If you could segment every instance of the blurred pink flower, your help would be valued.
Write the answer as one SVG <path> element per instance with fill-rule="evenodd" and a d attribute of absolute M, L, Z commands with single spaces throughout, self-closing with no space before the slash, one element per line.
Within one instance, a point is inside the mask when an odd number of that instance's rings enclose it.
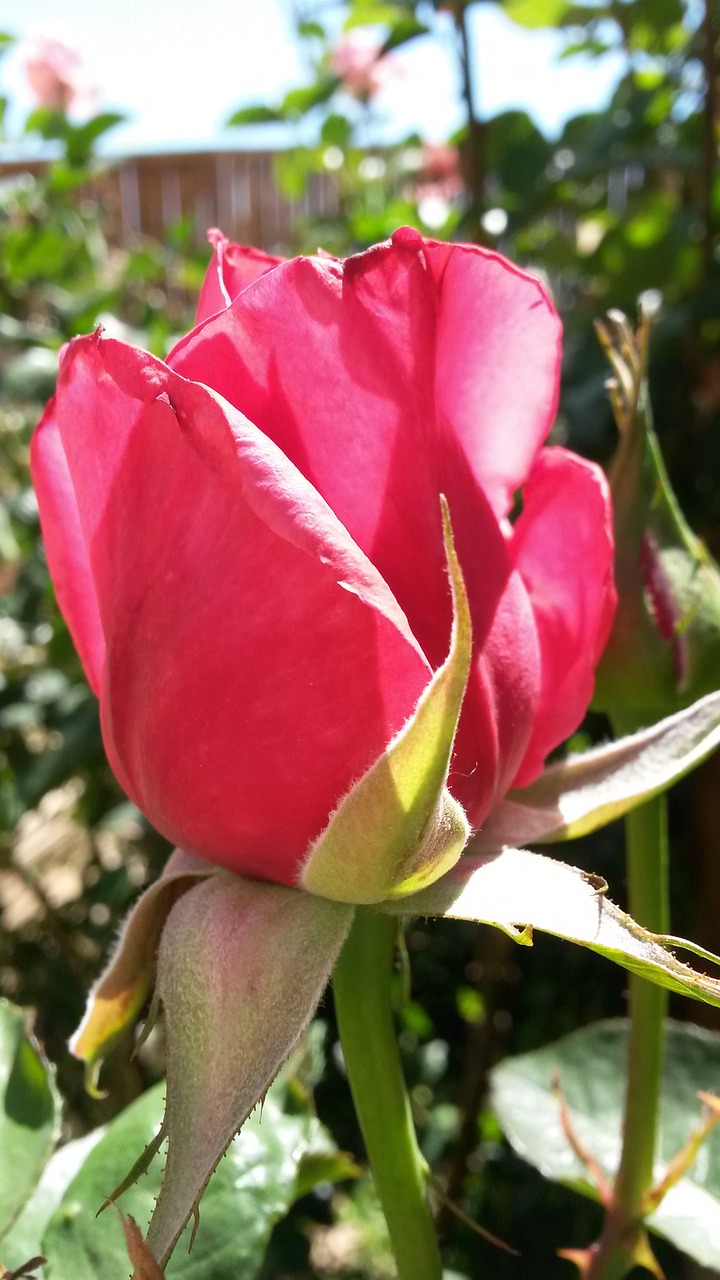
<path fill-rule="evenodd" d="M 366 101 L 375 96 L 387 81 L 391 65 L 391 59 L 382 54 L 382 44 L 369 31 L 359 28 L 351 30 L 342 36 L 330 53 L 329 60 L 330 70 L 339 77 L 346 91 L 362 101 Z"/>
<path fill-rule="evenodd" d="M 24 49 L 24 66 L 28 82 L 37 106 L 65 112 L 82 100 L 89 101 L 94 92 L 88 84 L 84 74 L 82 59 L 76 50 L 58 40 L 50 38 L 37 38 L 28 42 Z"/>

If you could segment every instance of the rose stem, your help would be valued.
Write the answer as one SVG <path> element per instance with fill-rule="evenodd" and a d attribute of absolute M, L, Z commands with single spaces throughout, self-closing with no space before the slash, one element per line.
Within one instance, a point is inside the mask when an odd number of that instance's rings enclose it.
<path fill-rule="evenodd" d="M 634 974 L 629 974 L 629 1012 L 630 1026 L 627 1080 L 621 1161 L 597 1249 L 584 1280 L 620 1280 L 636 1265 L 633 1256 L 642 1229 L 641 1210 L 642 1195 L 652 1186 L 664 1045 L 664 1023 L 667 1007 L 667 991 Z M 669 933 L 667 801 L 664 792 L 626 815 L 626 838 L 629 910 L 634 919 L 655 933 Z M 615 732 L 638 727 L 618 724 L 616 716 L 612 722 Z"/>
<path fill-rule="evenodd" d="M 405 1086 L 393 1024 L 391 990 L 396 920 L 365 907 L 358 907 L 352 928 L 333 973 L 333 991 L 340 1038 L 352 1094 L 398 1270 L 399 1280 L 442 1280 L 442 1264 L 427 1197 L 424 1163 L 418 1147 L 409 1101 Z"/>

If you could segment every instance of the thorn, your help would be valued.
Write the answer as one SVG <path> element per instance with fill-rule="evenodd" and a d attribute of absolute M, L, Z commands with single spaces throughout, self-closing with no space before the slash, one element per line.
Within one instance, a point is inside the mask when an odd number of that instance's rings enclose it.
<path fill-rule="evenodd" d="M 200 1223 L 199 1201 L 196 1201 L 193 1206 L 192 1212 L 193 1220 L 193 1225 L 190 1240 L 188 1247 L 188 1254 L 192 1251 L 195 1241 L 196 1236 Z"/>
<path fill-rule="evenodd" d="M 149 1009 L 143 1025 L 140 1030 L 131 1053 L 132 1059 L 135 1059 L 140 1050 L 147 1040 L 150 1034 L 154 1028 L 160 1014 L 161 1006 L 160 996 L 155 992 L 152 997 Z"/>

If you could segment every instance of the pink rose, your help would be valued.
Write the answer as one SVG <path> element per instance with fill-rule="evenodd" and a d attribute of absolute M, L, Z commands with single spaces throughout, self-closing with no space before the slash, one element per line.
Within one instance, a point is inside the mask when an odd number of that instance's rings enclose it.
<path fill-rule="evenodd" d="M 386 82 L 391 60 L 382 54 L 382 45 L 370 32 L 356 27 L 343 35 L 333 48 L 329 56 L 329 66 L 332 73 L 338 76 L 347 92 L 363 101 L 367 101 L 377 94 Z"/>
<path fill-rule="evenodd" d="M 32 441 L 32 466 L 50 568 L 59 600 L 100 706 L 107 755 L 124 789 L 166 837 L 188 851 L 245 876 L 296 884 L 303 859 L 352 785 L 369 770 L 406 723 L 448 652 L 452 621 L 439 495 L 447 499 L 472 616 L 473 656 L 447 785 L 477 829 L 509 789 L 535 779 L 548 755 L 581 721 L 592 692 L 594 668 L 609 632 L 614 608 L 611 517 L 606 485 L 600 469 L 561 448 L 542 448 L 556 409 L 560 322 L 540 282 L 493 253 L 475 247 L 436 243 L 405 227 L 389 241 L 344 261 L 325 256 L 284 261 L 233 246 L 217 234 L 196 326 L 163 361 L 100 333 L 71 341 L 62 361 L 58 389 Z"/>
<path fill-rule="evenodd" d="M 57 40 L 48 38 L 38 38 L 28 43 L 25 50 L 24 63 L 29 85 L 38 106 L 52 109 L 66 113 L 79 96 L 88 92 L 82 70 L 82 61 L 77 51 Z"/>

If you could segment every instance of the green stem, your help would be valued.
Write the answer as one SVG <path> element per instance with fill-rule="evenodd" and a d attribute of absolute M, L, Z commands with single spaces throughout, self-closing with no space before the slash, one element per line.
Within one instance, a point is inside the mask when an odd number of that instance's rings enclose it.
<path fill-rule="evenodd" d="M 667 991 L 631 973 L 629 981 L 629 1008 L 630 1028 L 627 1083 L 621 1162 L 600 1240 L 585 1280 L 619 1280 L 635 1266 L 642 1233 L 642 1198 L 652 1184 L 662 1072 Z M 633 918 L 655 933 L 669 934 L 667 807 L 666 795 L 662 794 L 627 814 L 626 822 L 629 911 Z"/>
<path fill-rule="evenodd" d="M 664 1021 L 667 1009 L 667 990 L 634 975 L 630 975 L 630 1032 L 628 1090 L 626 1103 L 623 1153 L 615 1192 L 616 1198 L 630 1207 L 636 1205 L 652 1181 L 664 1042 Z M 626 818 L 630 914 L 652 932 L 666 935 L 670 930 L 667 879 L 667 800 L 664 793 L 629 813 Z"/>
<path fill-rule="evenodd" d="M 442 1264 L 427 1197 L 423 1158 L 419 1152 L 410 1106 L 401 1068 L 392 1017 L 391 989 L 393 956 L 397 924 L 393 918 L 359 906 L 352 928 L 333 973 L 333 988 L 340 1038 L 354 1102 L 398 1269 L 399 1280 L 442 1280 Z"/>

